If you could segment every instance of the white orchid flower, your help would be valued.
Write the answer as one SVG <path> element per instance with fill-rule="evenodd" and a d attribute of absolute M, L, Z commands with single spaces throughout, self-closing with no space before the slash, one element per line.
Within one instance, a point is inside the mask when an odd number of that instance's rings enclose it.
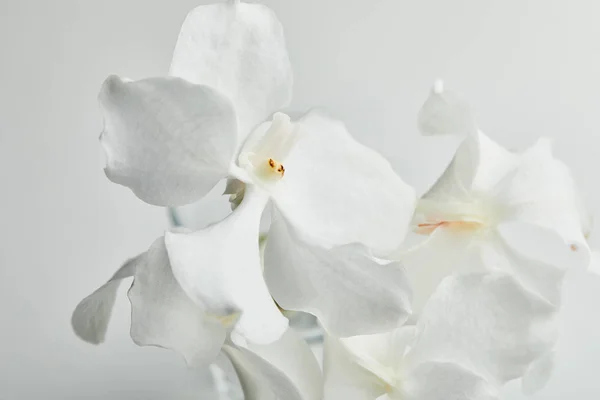
<path fill-rule="evenodd" d="M 324 363 L 325 383 L 324 400 L 450 400 L 498 400 L 501 386 L 509 380 L 523 378 L 523 384 L 529 387 L 540 387 L 546 377 L 539 372 L 537 360 L 547 353 L 554 340 L 554 331 L 546 327 L 546 322 L 554 318 L 556 313 L 553 307 L 527 290 L 510 274 L 498 271 L 465 274 L 448 277 L 442 282 L 425 307 L 416 325 L 406 325 L 390 332 L 342 339 L 327 338 Z"/>
<path fill-rule="evenodd" d="M 279 232 L 270 232 L 265 269 L 269 286 L 282 307 L 315 313 L 331 331 L 351 335 L 393 326 L 408 316 L 408 294 L 403 271 L 398 264 L 376 259 L 370 253 L 385 254 L 402 242 L 409 225 L 415 201 L 414 191 L 398 177 L 384 157 L 353 140 L 342 123 L 313 111 L 293 123 L 287 115 L 275 112 L 271 122 L 261 123 L 273 113 L 289 103 L 292 87 L 292 74 L 280 23 L 271 10 L 262 5 L 230 2 L 195 8 L 185 20 L 174 53 L 170 77 L 130 81 L 115 77 L 108 78 L 101 89 L 100 100 L 106 124 L 101 139 L 108 158 L 106 173 L 110 180 L 128 187 L 142 200 L 159 206 L 176 206 L 199 200 L 222 179 L 233 178 L 244 183 L 243 199 L 233 213 L 222 221 L 194 233 L 166 233 L 165 242 L 175 278 L 190 297 L 211 315 L 241 314 L 234 328 L 235 335 L 254 343 L 269 343 L 281 337 L 288 324 L 275 304 L 263 278 L 258 247 L 259 223 L 267 203 L 273 203 Z M 289 260 L 288 250 L 305 259 Z M 324 252 L 321 248 L 336 248 L 334 252 Z M 297 290 L 287 290 L 293 282 Z"/>
<path fill-rule="evenodd" d="M 225 356 L 232 363 L 241 384 L 246 400 L 321 400 L 323 383 L 319 365 L 308 345 L 291 329 L 287 330 L 281 338 L 271 344 L 263 345 L 248 344 L 242 347 L 230 340 L 228 333 L 239 316 L 235 314 L 218 318 L 208 314 L 191 300 L 178 284 L 173 274 L 164 242 L 162 238 L 155 241 L 150 249 L 125 263 L 109 281 L 80 303 L 73 314 L 72 322 L 76 333 L 84 340 L 94 343 L 103 342 L 119 285 L 122 280 L 133 276 L 134 280 L 128 294 L 132 309 L 131 326 L 131 336 L 135 343 L 141 346 L 156 346 L 173 350 L 182 355 L 190 366 L 205 366 Z"/>
<path fill-rule="evenodd" d="M 552 155 L 549 140 L 543 139 L 522 153 L 516 153 L 506 150 L 479 131 L 467 105 L 452 94 L 443 90 L 442 83 L 437 83 L 420 113 L 419 120 L 421 131 L 427 135 L 460 134 L 465 136 L 450 165 L 434 185 L 418 202 L 413 225 L 415 232 L 430 237 L 407 254 L 400 253 L 415 291 L 414 310 L 419 311 L 442 279 L 454 272 L 458 264 L 462 271 L 476 269 L 478 264 L 469 261 L 483 256 L 485 268 L 503 270 L 515 274 L 524 286 L 557 307 L 560 303 L 560 288 L 564 272 L 571 265 L 588 265 L 589 251 L 585 237 L 588 226 L 575 185 L 567 167 Z"/>

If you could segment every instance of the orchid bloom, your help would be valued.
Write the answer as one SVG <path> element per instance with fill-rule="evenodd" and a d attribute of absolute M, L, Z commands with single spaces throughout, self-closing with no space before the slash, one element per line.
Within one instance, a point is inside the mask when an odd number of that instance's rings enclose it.
<path fill-rule="evenodd" d="M 133 81 L 112 76 L 103 83 L 99 98 L 104 117 L 104 129 L 100 138 L 107 156 L 106 176 L 112 181 L 128 187 L 141 199 L 156 206 L 178 206 L 202 199 L 220 180 L 235 182 L 238 207 L 225 219 L 196 232 L 167 232 L 163 240 L 173 276 L 180 288 L 211 321 L 193 328 L 203 330 L 203 342 L 192 345 L 211 349 L 203 358 L 210 359 L 227 337 L 221 326 L 227 326 L 237 344 L 269 344 L 280 339 L 289 326 L 272 297 L 284 308 L 315 313 L 331 332 L 346 335 L 374 332 L 391 327 L 405 320 L 409 313 L 409 292 L 401 264 L 376 257 L 398 246 L 406 234 L 414 208 L 415 192 L 396 175 L 384 157 L 353 140 L 342 123 L 318 112 L 310 112 L 295 122 L 278 110 L 288 105 L 291 96 L 292 76 L 281 25 L 272 11 L 263 5 L 232 2 L 197 7 L 186 18 L 177 41 L 169 77 Z M 95 343 L 103 335 L 102 328 L 96 332 L 84 307 L 78 307 L 72 321 L 78 335 Z M 259 249 L 259 222 L 267 204 L 272 204 L 273 223 L 265 252 L 266 284 Z M 156 345 L 165 347 L 182 346 L 169 336 L 154 339 Z M 135 279 L 133 292 L 147 290 L 145 280 Z M 151 328 L 151 322 L 137 328 Z M 110 302 L 97 308 L 110 308 Z"/>
<path fill-rule="evenodd" d="M 241 346 L 234 343 L 229 336 L 231 328 L 239 316 L 235 314 L 219 318 L 209 315 L 191 300 L 178 284 L 173 273 L 163 238 L 155 241 L 149 250 L 126 262 L 111 279 L 79 304 L 74 313 L 72 321 L 75 331 L 86 341 L 96 343 L 103 341 L 114 303 L 118 286 L 123 279 L 133 277 L 135 281 L 128 292 L 132 310 L 131 325 L 131 336 L 135 343 L 141 346 L 156 346 L 171 349 L 182 355 L 190 366 L 204 366 L 215 361 L 219 361 L 224 357 L 230 361 L 238 376 L 246 400 L 320 400 L 322 393 L 322 379 L 319 365 L 308 345 L 291 330 L 286 331 L 282 337 L 273 343 L 265 345 L 248 344 Z"/>
<path fill-rule="evenodd" d="M 450 165 L 430 190 L 426 192 L 418 202 L 412 227 L 417 234 L 428 236 L 427 240 L 407 252 L 401 253 L 398 258 L 403 259 L 415 293 L 413 308 L 418 314 L 441 280 L 456 271 L 458 265 L 462 271 L 477 269 L 483 265 L 486 269 L 507 271 L 515 275 L 526 288 L 555 306 L 560 305 L 560 289 L 564 272 L 571 266 L 589 263 L 589 250 L 585 237 L 589 227 L 573 180 L 567 167 L 552 155 L 549 140 L 541 139 L 535 145 L 521 153 L 514 153 L 503 148 L 481 132 L 477 127 L 467 105 L 450 92 L 444 92 L 442 83 L 438 81 L 419 115 L 420 130 L 426 135 L 457 134 L 465 136 Z M 470 261 L 481 257 L 485 262 L 479 263 Z"/>
<path fill-rule="evenodd" d="M 546 322 L 556 316 L 553 307 L 530 293 L 510 274 L 498 271 L 470 273 L 446 278 L 432 295 L 415 325 L 405 325 L 389 332 L 341 339 L 326 338 L 324 363 L 325 383 L 324 400 L 450 400 L 498 400 L 501 386 L 509 380 L 521 378 L 524 389 L 531 392 L 543 385 L 547 376 L 547 364 L 542 362 L 554 340 L 553 330 L 546 327 Z"/>

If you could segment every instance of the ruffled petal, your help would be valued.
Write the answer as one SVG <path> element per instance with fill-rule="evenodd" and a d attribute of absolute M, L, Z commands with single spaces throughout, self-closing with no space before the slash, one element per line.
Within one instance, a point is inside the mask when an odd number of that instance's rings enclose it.
<path fill-rule="evenodd" d="M 316 359 L 308 346 L 292 329 L 288 329 L 280 339 L 268 345 L 251 345 L 247 348 L 229 344 L 224 347 L 224 351 L 231 361 L 236 371 L 244 392 L 245 400 L 321 400 L 323 391 L 323 381 L 321 371 Z"/>
<path fill-rule="evenodd" d="M 265 277 L 271 293 L 280 306 L 285 309 L 308 312 L 317 316 L 325 329 L 333 335 L 342 337 L 379 332 L 392 329 L 405 321 L 410 313 L 410 288 L 401 263 L 382 260 L 373 257 L 363 245 L 353 244 L 326 249 L 303 241 L 292 226 L 280 218 L 272 223 L 265 250 Z"/>
<path fill-rule="evenodd" d="M 354 243 L 361 243 L 372 249 L 378 254 L 384 254 L 398 247 L 405 235 L 414 209 L 415 195 L 414 190 L 400 179 L 382 156 L 354 140 L 341 122 L 315 112 L 310 112 L 298 121 L 300 137 L 285 162 L 285 175 L 278 184 L 273 194 L 274 201 L 286 219 L 303 235 L 307 235 L 324 247 Z"/>
<path fill-rule="evenodd" d="M 178 78 L 151 78 L 138 81 L 128 81 L 112 75 L 104 82 L 99 97 L 104 116 L 104 129 L 100 138 L 107 156 L 106 176 L 114 182 L 128 187 L 141 199 L 151 204 L 162 206 L 172 206 L 190 203 L 201 198 L 211 190 L 217 182 L 226 176 L 237 145 L 237 125 L 235 111 L 230 101 L 213 89 L 206 86 L 194 85 Z"/>
<path fill-rule="evenodd" d="M 588 255 L 581 260 L 581 265 L 585 266 L 589 261 L 589 249 L 584 234 L 588 224 L 587 215 L 582 213 L 581 201 L 574 181 L 567 166 L 552 155 L 550 143 L 548 139 L 540 139 L 538 143 L 523 153 L 520 159 L 518 168 L 513 175 L 497 188 L 497 200 L 505 205 L 503 221 L 517 221 L 531 223 L 552 230 L 562 237 L 566 245 L 574 252 L 582 252 Z"/>
<path fill-rule="evenodd" d="M 80 302 L 72 314 L 71 323 L 75 333 L 83 340 L 89 343 L 96 344 L 104 342 L 106 332 L 116 298 L 116 294 L 121 281 L 126 278 L 133 276 L 144 255 L 142 254 L 127 261 L 106 283 Z"/>
<path fill-rule="evenodd" d="M 478 256 L 478 244 L 469 232 L 450 232 L 443 229 L 437 229 L 424 241 L 406 251 L 402 249 L 392 254 L 391 258 L 400 260 L 405 269 L 409 281 L 413 289 L 412 306 L 413 313 L 418 316 L 427 302 L 438 286 L 445 278 L 457 271 L 465 272 L 472 269 L 479 270 L 481 265 L 469 261 Z"/>
<path fill-rule="evenodd" d="M 510 275 L 500 272 L 492 273 L 475 273 L 448 277 L 443 281 L 426 306 L 417 324 L 417 341 L 407 356 L 409 365 L 416 365 L 433 360 L 454 363 L 475 372 L 490 382 L 499 384 L 523 376 L 533 361 L 544 355 L 554 344 L 556 337 L 556 309 L 525 289 Z"/>
<path fill-rule="evenodd" d="M 501 224 L 497 234 L 490 235 L 489 239 L 481 246 L 481 254 L 485 265 L 490 269 L 496 269 L 504 271 L 514 276 L 525 289 L 557 308 L 561 305 L 562 285 L 564 279 L 569 258 L 567 253 L 561 245 L 560 239 L 556 234 L 537 227 L 524 224 L 509 225 Z"/>
<path fill-rule="evenodd" d="M 209 314 L 222 317 L 240 313 L 240 318 L 233 330 L 251 342 L 266 344 L 277 340 L 287 329 L 288 321 L 279 311 L 269 293 L 263 277 L 259 251 L 259 225 L 261 216 L 267 201 L 267 195 L 249 187 L 240 206 L 224 220 L 192 234 L 166 233 L 165 240 L 174 275 L 185 292 Z"/>
<path fill-rule="evenodd" d="M 384 395 L 388 391 L 386 382 L 372 372 L 357 363 L 355 358 L 343 344 L 337 339 L 333 337 L 327 337 L 325 342 L 324 351 L 324 378 L 325 376 L 324 400 L 337 400 L 341 399 L 354 400 L 372 400 Z"/>
<path fill-rule="evenodd" d="M 225 3 L 200 6 L 190 12 L 184 22 L 175 48 L 170 70 L 170 75 L 185 79 L 193 83 L 211 86 L 229 98 L 234 104 L 238 117 L 241 139 L 250 132 L 252 128 L 267 118 L 270 114 L 287 106 L 291 100 L 293 81 L 292 71 L 286 48 L 282 26 L 273 12 L 264 5 L 229 1 Z"/>
<path fill-rule="evenodd" d="M 175 279 L 172 272 L 163 238 L 161 236 L 140 258 L 135 271 L 134 282 L 128 293 L 132 308 L 131 327 L 131 336 L 134 342 L 141 346 L 156 346 L 174 350 L 183 356 L 190 366 L 205 365 L 214 361 L 219 353 L 226 337 L 226 327 L 216 319 L 208 316 L 185 294 Z"/>
<path fill-rule="evenodd" d="M 397 394 L 389 396 L 395 400 L 499 400 L 499 395 L 497 387 L 472 371 L 452 363 L 433 361 L 428 361 L 420 364 L 410 369 L 404 379 L 402 388 Z"/>

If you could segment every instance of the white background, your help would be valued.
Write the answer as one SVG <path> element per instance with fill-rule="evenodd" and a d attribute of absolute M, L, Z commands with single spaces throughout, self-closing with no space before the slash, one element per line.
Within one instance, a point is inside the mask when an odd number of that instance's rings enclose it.
<path fill-rule="evenodd" d="M 123 260 L 146 249 L 168 225 L 164 210 L 141 203 L 125 188 L 110 183 L 103 174 L 104 158 L 97 139 L 102 125 L 95 97 L 100 84 L 111 72 L 135 79 L 165 74 L 182 19 L 198 1 L 86 0 L 2 0 L 0 4 L 0 343 L 0 400 L 56 399 L 197 399 L 200 372 L 188 372 L 178 356 L 155 348 L 136 348 L 128 337 L 128 304 L 122 292 L 105 344 L 96 348 L 77 340 L 70 330 L 69 316 L 77 302 L 108 278 Z M 445 150 L 416 136 L 416 114 L 434 79 L 439 77 L 474 104 L 481 126 L 491 137 L 512 149 L 531 144 L 540 134 L 555 138 L 556 154 L 570 164 L 593 211 L 600 211 L 598 134 L 600 126 L 598 94 L 600 90 L 600 2 L 593 0 L 532 0 L 528 1 L 438 0 L 276 0 L 264 2 L 274 7 L 284 24 L 296 77 L 295 110 L 322 105 L 344 120 L 358 139 L 386 155 L 403 178 L 423 191 L 448 159 Z M 593 400 L 600 398 L 600 278 L 578 276 L 570 281 L 556 374 L 547 389 L 534 398 L 548 400 L 571 398 Z M 506 399 L 520 399 L 515 387 Z"/>

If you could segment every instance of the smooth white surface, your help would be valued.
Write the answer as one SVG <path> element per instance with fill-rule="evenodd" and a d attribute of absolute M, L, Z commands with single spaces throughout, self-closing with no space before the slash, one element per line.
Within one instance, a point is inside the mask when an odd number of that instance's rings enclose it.
<path fill-rule="evenodd" d="M 4 400 L 54 399 L 212 399 L 198 394 L 201 385 L 177 355 L 157 349 L 138 349 L 128 338 L 129 306 L 122 290 L 105 345 L 93 347 L 78 340 L 70 330 L 69 318 L 75 304 L 109 277 L 124 260 L 146 249 L 168 225 L 164 210 L 141 203 L 129 190 L 109 182 L 103 174 L 104 157 L 97 139 L 101 129 L 101 116 L 95 99 L 103 79 L 114 72 L 134 79 L 162 75 L 167 71 L 181 22 L 198 1 L 158 2 L 135 0 L 94 2 L 77 0 L 1 1 L 0 8 L 0 214 L 3 227 L 0 239 L 0 397 Z M 296 82 L 293 109 L 302 110 L 313 105 L 324 106 L 346 122 L 352 134 L 389 158 L 398 173 L 421 192 L 429 185 L 450 157 L 448 142 L 417 138 L 416 115 L 435 78 L 444 77 L 446 87 L 461 92 L 474 106 L 480 126 L 493 139 L 510 148 L 526 148 L 541 134 L 554 138 L 556 154 L 571 166 L 594 212 L 600 211 L 598 143 L 600 75 L 600 3 L 593 0 L 564 1 L 556 0 L 471 0 L 414 2 L 394 0 L 273 0 L 264 2 L 274 8 L 285 27 Z M 596 376 L 600 358 L 600 279 L 580 278 L 572 282 L 571 310 L 559 349 L 566 352 L 548 389 L 535 398 L 557 400 L 573 395 L 579 400 L 594 400 L 600 397 L 600 384 Z M 207 206 L 207 222 L 227 208 Z M 516 393 L 506 399 L 521 399 Z"/>

